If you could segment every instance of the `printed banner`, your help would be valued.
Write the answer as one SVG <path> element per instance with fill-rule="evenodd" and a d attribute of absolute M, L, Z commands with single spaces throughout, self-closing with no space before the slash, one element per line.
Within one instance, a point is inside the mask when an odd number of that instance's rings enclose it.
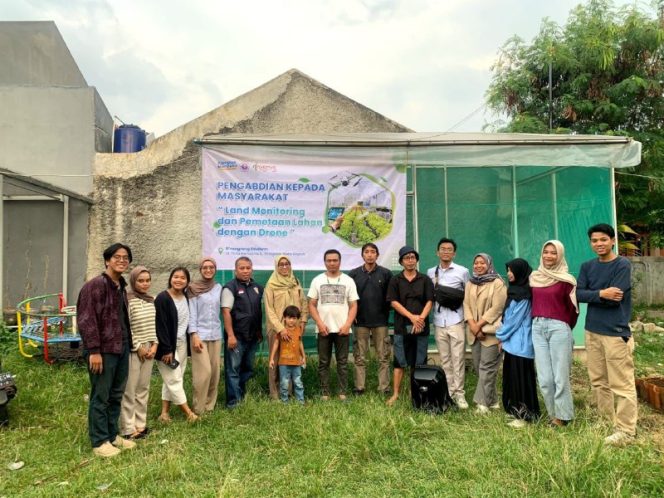
<path fill-rule="evenodd" d="M 345 157 L 335 166 L 329 156 L 323 161 L 313 157 L 304 161 L 298 156 L 298 165 L 287 164 L 288 160 L 270 161 L 233 157 L 227 150 L 207 148 L 202 149 L 202 191 L 203 255 L 215 256 L 219 270 L 233 268 L 236 257 L 245 256 L 251 257 L 255 269 L 274 269 L 274 257 L 281 254 L 291 256 L 295 270 L 323 269 L 323 253 L 328 249 L 337 249 L 342 255 L 342 269 L 347 270 L 362 263 L 360 248 L 364 243 L 373 242 L 380 248 L 379 263 L 390 268 L 396 267 L 399 248 L 405 243 L 406 179 L 405 168 L 378 157 L 375 163 L 355 166 Z"/>

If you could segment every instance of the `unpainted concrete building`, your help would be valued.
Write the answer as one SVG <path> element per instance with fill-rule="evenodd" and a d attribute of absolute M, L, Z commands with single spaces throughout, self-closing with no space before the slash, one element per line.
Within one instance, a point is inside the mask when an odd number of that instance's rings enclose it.
<path fill-rule="evenodd" d="M 0 166 L 0 183 L 3 195 L 0 211 L 1 232 L 3 237 L 0 278 L 0 302 L 3 307 L 13 307 L 19 301 L 27 297 L 64 291 L 70 301 L 74 300 L 85 278 L 88 221 L 94 153 L 111 151 L 113 120 L 95 88 L 88 85 L 54 23 L 50 22 L 0 22 Z"/>
<path fill-rule="evenodd" d="M 169 270 L 180 264 L 195 270 L 202 255 L 201 222 L 202 195 L 200 151 L 194 140 L 212 134 L 246 133 L 250 134 L 297 133 L 406 132 L 411 130 L 346 97 L 297 70 L 292 69 L 259 87 L 225 104 L 153 141 L 145 150 L 130 154 L 96 154 L 94 189 L 89 235 L 88 277 L 104 269 L 101 254 L 106 246 L 120 240 L 132 247 L 135 262 L 146 265 L 152 272 L 154 290 L 165 288 Z"/>

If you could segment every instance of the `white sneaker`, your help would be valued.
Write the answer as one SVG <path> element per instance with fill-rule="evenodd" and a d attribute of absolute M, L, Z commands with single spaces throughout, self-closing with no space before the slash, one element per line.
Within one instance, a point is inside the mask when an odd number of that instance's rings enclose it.
<path fill-rule="evenodd" d="M 497 410 L 501 408 L 501 406 L 499 402 L 497 402 L 493 404 L 488 407 L 493 410 Z"/>
<path fill-rule="evenodd" d="M 634 438 L 635 437 L 621 431 L 616 431 L 611 435 L 605 438 L 604 442 L 608 445 L 615 446 L 622 446 L 630 444 L 634 441 Z"/>
<path fill-rule="evenodd" d="M 465 410 L 469 408 L 469 406 L 466 400 L 464 395 L 457 395 L 454 399 L 459 409 Z"/>
<path fill-rule="evenodd" d="M 121 451 L 117 448 L 112 445 L 108 441 L 97 447 L 93 448 L 93 453 L 97 456 L 106 458 L 111 457 L 118 455 Z"/>
<path fill-rule="evenodd" d="M 112 443 L 113 446 L 119 449 L 127 450 L 132 449 L 136 447 L 136 442 L 120 437 L 122 436 L 117 436 L 115 440 Z"/>
<path fill-rule="evenodd" d="M 513 428 L 518 429 L 523 428 L 527 426 L 527 424 L 524 420 L 520 419 L 515 419 L 510 422 L 507 425 Z"/>
<path fill-rule="evenodd" d="M 484 405 L 478 404 L 476 409 L 475 412 L 477 414 L 487 414 L 489 413 L 489 409 L 488 407 Z"/>

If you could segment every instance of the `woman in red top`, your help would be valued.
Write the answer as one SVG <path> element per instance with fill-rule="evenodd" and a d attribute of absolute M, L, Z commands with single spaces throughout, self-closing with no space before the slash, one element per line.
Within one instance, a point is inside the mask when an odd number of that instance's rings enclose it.
<path fill-rule="evenodd" d="M 532 333 L 538 382 L 552 425 L 563 426 L 574 418 L 574 409 L 570 381 L 570 371 L 572 359 L 573 343 L 572 330 L 578 320 L 578 307 L 575 296 L 576 288 L 576 280 L 568 271 L 568 267 L 564 255 L 564 246 L 559 240 L 549 240 L 543 246 L 539 268 L 530 275 L 530 283 L 532 290 Z"/>

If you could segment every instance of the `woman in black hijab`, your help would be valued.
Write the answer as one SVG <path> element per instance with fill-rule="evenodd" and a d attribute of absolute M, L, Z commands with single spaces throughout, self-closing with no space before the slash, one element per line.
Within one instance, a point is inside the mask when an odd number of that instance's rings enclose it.
<path fill-rule="evenodd" d="M 526 423 L 536 421 L 540 416 L 534 360 L 534 351 L 532 342 L 531 291 L 529 280 L 532 269 L 526 260 L 518 258 L 506 263 L 509 286 L 507 292 L 507 300 L 502 324 L 496 333 L 496 337 L 502 342 L 502 348 L 504 352 L 502 398 L 505 411 L 515 419 L 507 425 L 517 428 L 525 427 Z"/>

